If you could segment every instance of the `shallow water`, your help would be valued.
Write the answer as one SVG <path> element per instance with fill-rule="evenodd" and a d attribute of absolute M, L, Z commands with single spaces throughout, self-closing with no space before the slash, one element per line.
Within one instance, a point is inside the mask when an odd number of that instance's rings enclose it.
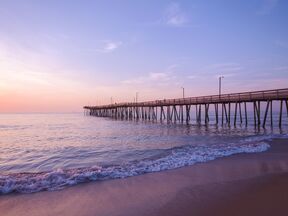
<path fill-rule="evenodd" d="M 180 124 L 165 124 L 141 121 L 125 121 L 85 116 L 81 113 L 73 114 L 0 114 L 0 193 L 21 192 L 27 193 L 45 190 L 54 190 L 62 188 L 68 185 L 73 185 L 81 182 L 119 178 L 181 167 L 199 162 L 203 162 L 238 153 L 260 152 L 267 150 L 269 146 L 266 141 L 274 137 L 287 137 L 287 123 L 285 119 L 283 129 L 269 127 L 265 129 L 251 126 L 225 127 L 211 125 L 207 127 L 203 126 Z"/>

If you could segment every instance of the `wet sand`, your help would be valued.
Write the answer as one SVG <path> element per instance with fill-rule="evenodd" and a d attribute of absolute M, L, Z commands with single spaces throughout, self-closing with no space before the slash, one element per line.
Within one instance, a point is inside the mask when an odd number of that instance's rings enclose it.
<path fill-rule="evenodd" d="M 288 139 L 279 139 L 271 141 L 271 148 L 264 153 L 241 154 L 219 159 L 206 163 L 198 164 L 173 170 L 120 179 L 82 184 L 59 191 L 33 193 L 35 194 L 13 194 L 0 196 L 0 215 L 14 216 L 19 215 L 95 215 L 120 215 L 172 215 L 272 215 L 288 215 Z"/>

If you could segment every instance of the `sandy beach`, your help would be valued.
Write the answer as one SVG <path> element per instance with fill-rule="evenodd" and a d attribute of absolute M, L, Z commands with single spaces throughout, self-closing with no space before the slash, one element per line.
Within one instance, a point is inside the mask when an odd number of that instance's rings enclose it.
<path fill-rule="evenodd" d="M 180 215 L 276 215 L 287 215 L 288 209 L 288 139 L 279 139 L 270 142 L 271 148 L 267 151 L 262 153 L 240 154 L 215 160 L 210 162 L 198 164 L 183 168 L 121 179 L 102 181 L 82 184 L 57 191 L 48 191 L 30 194 L 13 194 L 0 196 L 0 215 L 10 216 L 23 215 L 93 215 Z"/>

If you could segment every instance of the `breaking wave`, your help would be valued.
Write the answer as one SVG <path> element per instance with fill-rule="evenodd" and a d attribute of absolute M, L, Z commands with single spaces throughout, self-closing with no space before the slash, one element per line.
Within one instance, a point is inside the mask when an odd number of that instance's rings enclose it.
<path fill-rule="evenodd" d="M 49 172 L 29 173 L 21 173 L 0 175 L 0 194 L 17 193 L 30 193 L 47 190 L 49 191 L 58 190 L 68 186 L 74 185 L 85 182 L 129 177 L 149 173 L 172 169 L 195 164 L 196 163 L 211 161 L 217 158 L 228 156 L 241 153 L 253 153 L 266 151 L 271 146 L 263 141 L 254 142 L 252 143 L 245 143 L 234 145 L 229 145 L 225 144 L 221 145 L 201 146 L 192 146 L 187 145 L 164 150 L 156 157 L 151 158 L 139 161 L 135 161 L 119 165 L 101 166 L 97 166 L 86 168 L 69 169 L 65 170 L 60 169 Z"/>

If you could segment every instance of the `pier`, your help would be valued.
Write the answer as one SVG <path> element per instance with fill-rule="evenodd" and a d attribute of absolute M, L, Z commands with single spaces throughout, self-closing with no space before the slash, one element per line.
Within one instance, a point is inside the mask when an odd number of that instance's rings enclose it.
<path fill-rule="evenodd" d="M 192 115 L 195 115 L 195 123 L 200 124 L 209 124 L 210 120 L 211 112 L 213 112 L 215 119 L 215 124 L 228 125 L 232 125 L 241 124 L 248 125 L 248 115 L 247 106 L 252 107 L 253 113 L 253 122 L 255 126 L 264 127 L 268 124 L 273 125 L 273 104 L 278 101 L 279 109 L 278 124 L 281 128 L 286 108 L 286 116 L 288 119 L 288 88 L 280 89 L 257 91 L 216 95 L 193 97 L 189 97 L 173 99 L 167 99 L 142 102 L 119 103 L 97 106 L 83 106 L 85 115 L 101 117 L 107 117 L 121 119 L 131 119 L 157 121 L 167 121 L 167 123 L 177 122 L 190 124 L 192 121 Z"/>

